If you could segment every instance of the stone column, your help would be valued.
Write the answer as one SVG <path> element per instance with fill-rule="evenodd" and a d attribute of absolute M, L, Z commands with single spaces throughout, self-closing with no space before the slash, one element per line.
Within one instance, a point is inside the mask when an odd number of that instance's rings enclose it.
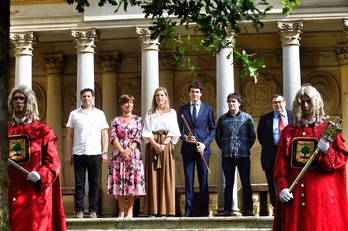
<path fill-rule="evenodd" d="M 235 91 L 234 80 L 233 50 L 232 43 L 230 46 L 222 48 L 219 53 L 216 57 L 217 85 L 217 118 L 224 114 L 228 111 L 227 100 L 227 96 Z M 224 190 L 225 182 L 223 173 L 221 165 L 222 161 L 222 157 L 221 150 L 219 150 L 218 157 L 218 175 L 218 202 L 219 208 L 223 208 L 224 204 Z M 233 203 L 232 210 L 234 215 L 240 215 L 238 206 L 237 185 L 237 171 L 235 177 L 235 182 L 233 190 Z M 231 31 L 228 36 L 227 41 L 231 41 L 235 35 L 235 33 Z M 228 59 L 228 54 L 230 56 Z"/>
<path fill-rule="evenodd" d="M 283 60 L 283 94 L 286 100 L 291 103 L 295 97 L 296 93 L 301 86 L 300 58 L 299 50 L 300 42 L 300 34 L 302 33 L 303 21 L 291 21 L 287 22 L 278 22 L 279 33 L 281 37 L 282 44 Z M 292 105 L 293 104 L 289 103 L 286 107 L 290 110 Z"/>
<path fill-rule="evenodd" d="M 94 45 L 97 40 L 97 34 L 95 28 L 90 30 L 72 30 L 71 34 L 76 39 L 74 39 L 77 45 L 76 47 L 78 56 L 77 59 L 77 107 L 81 107 L 80 94 L 80 90 L 85 88 L 89 88 L 94 89 L 94 51 L 95 45 Z"/>
<path fill-rule="evenodd" d="M 42 62 L 43 60 L 44 68 L 47 78 L 47 102 L 46 123 L 51 127 L 58 137 L 57 144 L 60 156 L 61 163 L 65 161 L 65 156 L 63 159 L 62 134 L 62 97 L 62 74 L 63 68 L 65 64 L 65 61 L 62 54 L 53 54 L 51 55 L 43 55 Z"/>
<path fill-rule="evenodd" d="M 102 73 L 102 109 L 104 112 L 107 120 L 110 125 L 111 120 L 118 115 L 121 115 L 121 113 L 117 113 L 120 107 L 118 99 L 117 82 L 117 71 L 120 61 L 118 56 L 118 52 L 112 52 L 108 53 L 97 54 L 97 62 L 98 66 Z M 102 211 L 103 215 L 112 216 L 117 216 L 116 212 L 117 210 L 117 203 L 115 203 L 115 200 L 103 195 L 102 206 Z M 107 192 L 107 178 L 102 176 L 100 186 L 103 192 Z M 108 165 L 102 165 L 101 175 L 107 177 Z M 112 153 L 113 146 L 109 145 L 108 153 Z"/>
<path fill-rule="evenodd" d="M 15 47 L 14 49 L 15 53 L 14 55 L 16 60 L 15 73 L 15 87 L 21 85 L 25 85 L 31 88 L 32 86 L 32 67 L 33 45 L 36 40 L 32 32 L 27 32 L 23 33 L 10 33 L 10 39 L 12 43 Z"/>
<path fill-rule="evenodd" d="M 136 32 L 138 33 L 141 47 L 142 57 L 142 63 L 141 84 L 141 88 L 142 96 L 141 103 L 142 101 L 141 110 L 141 116 L 144 117 L 146 110 L 150 109 L 155 89 L 159 86 L 159 63 L 158 59 L 159 55 L 159 44 L 158 39 L 150 39 L 151 33 L 150 29 L 144 28 L 136 28 Z"/>

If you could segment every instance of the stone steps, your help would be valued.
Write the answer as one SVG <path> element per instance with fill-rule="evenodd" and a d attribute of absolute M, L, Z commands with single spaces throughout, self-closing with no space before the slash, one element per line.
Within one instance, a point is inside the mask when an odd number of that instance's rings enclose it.
<path fill-rule="evenodd" d="M 273 217 L 268 216 L 252 217 L 233 216 L 231 217 L 201 217 L 183 218 L 179 217 L 157 218 L 125 218 L 121 219 L 117 218 L 96 218 L 98 219 L 84 218 L 80 219 L 70 218 L 66 219 L 68 231 L 90 231 L 119 230 L 146 231 L 152 230 L 160 231 L 164 230 L 179 231 L 183 230 L 188 231 L 214 230 L 221 231 L 272 231 Z"/>

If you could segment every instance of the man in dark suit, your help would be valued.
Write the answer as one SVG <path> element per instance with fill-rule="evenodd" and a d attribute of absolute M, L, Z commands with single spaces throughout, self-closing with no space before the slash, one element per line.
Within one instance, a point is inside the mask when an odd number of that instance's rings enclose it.
<path fill-rule="evenodd" d="M 282 129 L 287 125 L 293 122 L 293 117 L 290 111 L 285 108 L 286 102 L 282 95 L 277 94 L 272 97 L 272 105 L 273 111 L 261 116 L 259 122 L 257 130 L 258 139 L 262 147 L 261 158 L 261 163 L 267 179 L 269 190 L 271 203 L 275 208 L 276 200 L 276 187 L 274 179 L 274 166 L 277 150 L 277 145 Z"/>
<path fill-rule="evenodd" d="M 195 166 L 197 163 L 197 168 L 200 191 L 200 210 L 201 216 L 209 216 L 209 202 L 208 177 L 208 170 L 203 160 L 209 165 L 210 148 L 210 144 L 213 140 L 215 135 L 215 127 L 213 111 L 212 107 L 201 102 L 200 98 L 204 89 L 201 84 L 197 82 L 194 82 L 189 85 L 188 89 L 191 103 L 181 106 L 178 115 L 178 122 L 181 133 L 182 144 L 181 151 L 183 160 L 185 179 L 185 192 L 186 200 L 185 213 L 182 217 L 188 217 L 192 216 L 194 207 L 194 180 Z M 182 115 L 184 116 L 192 133 L 192 135 L 183 120 Z"/>

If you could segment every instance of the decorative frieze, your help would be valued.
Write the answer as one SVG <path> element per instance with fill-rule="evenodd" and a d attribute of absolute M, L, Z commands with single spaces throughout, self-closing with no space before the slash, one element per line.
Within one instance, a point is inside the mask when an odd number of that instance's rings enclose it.
<path fill-rule="evenodd" d="M 300 35 L 302 32 L 303 25 L 303 21 L 296 21 L 294 22 L 278 22 L 279 33 L 281 36 L 282 46 L 295 45 L 300 45 L 299 41 L 301 40 Z"/>
<path fill-rule="evenodd" d="M 53 54 L 51 55 L 43 55 L 42 60 L 42 64 L 43 62 L 44 69 L 47 74 L 62 74 L 63 69 L 65 64 L 65 60 L 63 56 L 63 54 Z"/>
<path fill-rule="evenodd" d="M 348 65 L 348 47 L 344 46 L 346 47 L 340 47 L 336 49 L 336 55 L 337 59 L 341 66 L 342 65 Z"/>
<path fill-rule="evenodd" d="M 121 60 L 118 55 L 118 52 L 112 52 L 108 53 L 102 53 L 97 55 L 97 64 L 99 68 L 102 72 L 117 72 L 117 70 L 120 64 Z"/>

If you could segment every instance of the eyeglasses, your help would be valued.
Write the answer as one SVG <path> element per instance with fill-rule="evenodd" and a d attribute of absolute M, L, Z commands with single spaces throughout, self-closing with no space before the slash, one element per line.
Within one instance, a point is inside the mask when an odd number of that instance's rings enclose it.
<path fill-rule="evenodd" d="M 25 97 L 21 96 L 17 97 L 13 97 L 14 102 L 15 101 L 20 100 L 23 100 L 21 101 L 25 100 Z"/>
<path fill-rule="evenodd" d="M 285 101 L 275 101 L 271 103 L 274 104 L 280 104 Z"/>

